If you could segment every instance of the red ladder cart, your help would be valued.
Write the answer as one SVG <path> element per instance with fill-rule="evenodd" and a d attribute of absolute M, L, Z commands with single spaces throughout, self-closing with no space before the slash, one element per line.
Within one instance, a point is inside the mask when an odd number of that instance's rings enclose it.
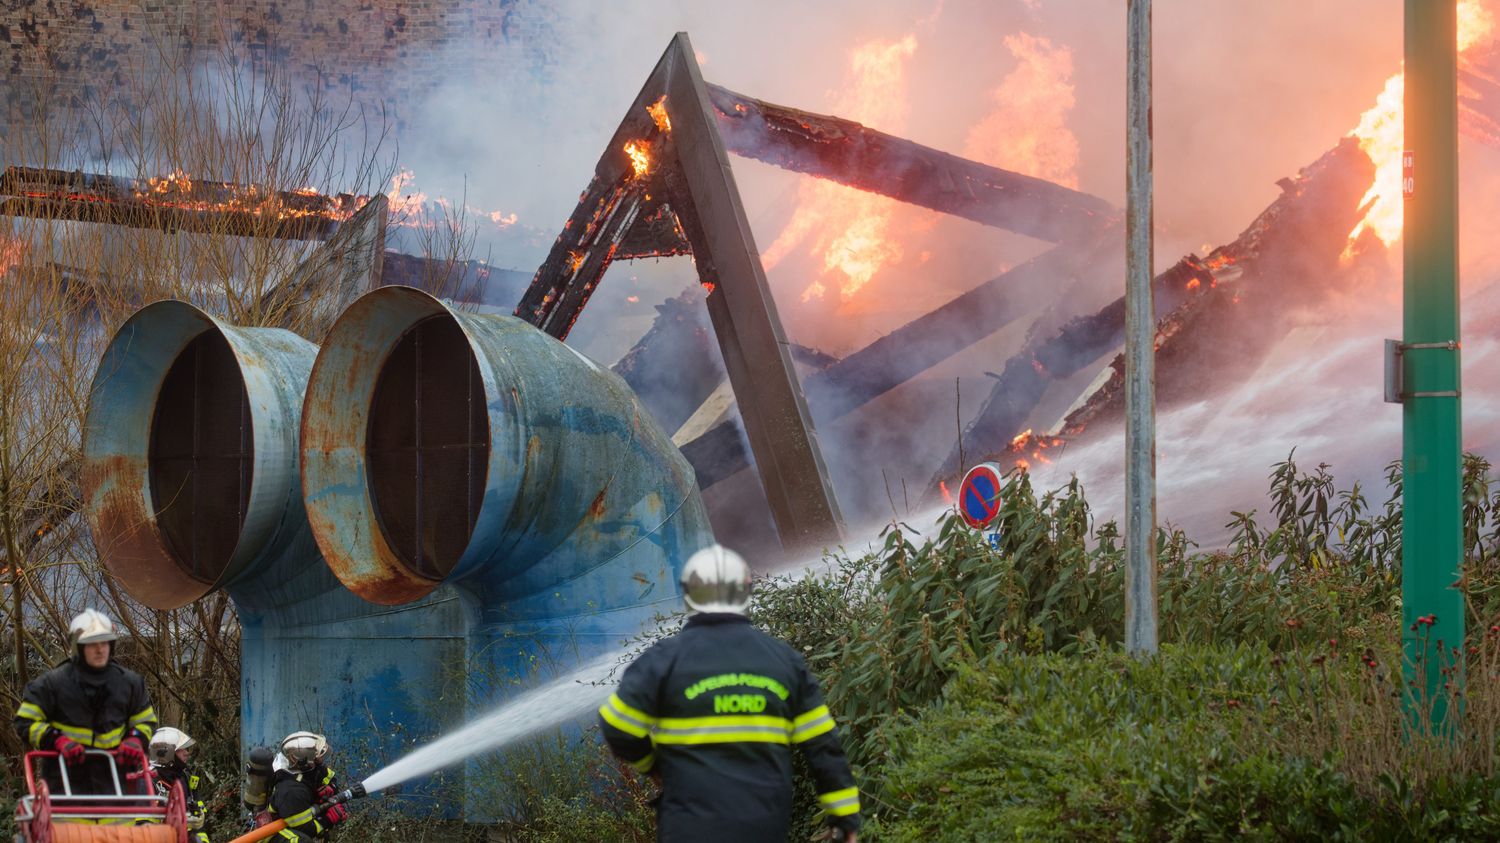
<path fill-rule="evenodd" d="M 89 749 L 86 756 L 106 758 L 112 775 L 113 793 L 74 794 L 67 764 L 62 764 L 57 751 L 35 751 L 24 756 L 24 771 L 29 792 L 16 803 L 16 843 L 187 843 L 186 799 L 180 783 L 174 783 L 169 796 L 157 796 L 154 777 L 149 769 L 123 774 L 117 751 Z M 47 770 L 56 770 L 62 791 L 54 794 L 44 775 Z"/>

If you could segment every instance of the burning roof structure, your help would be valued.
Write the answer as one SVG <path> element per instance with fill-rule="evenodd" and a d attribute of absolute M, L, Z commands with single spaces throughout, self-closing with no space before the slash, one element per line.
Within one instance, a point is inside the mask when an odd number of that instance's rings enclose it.
<path fill-rule="evenodd" d="M 637 97 L 598 163 L 594 176 L 515 312 L 557 338 L 566 338 L 612 261 L 651 255 L 690 254 L 707 295 L 708 311 L 769 511 L 786 546 L 832 544 L 841 536 L 842 518 L 806 401 L 726 155 L 731 152 L 1060 244 L 1052 261 L 1067 265 L 1079 244 L 1106 237 L 1119 215 L 1108 202 L 1062 186 L 953 156 L 855 123 L 760 101 L 704 82 L 686 34 L 678 33 Z M 894 355 L 899 339 L 827 368 L 846 367 L 853 374 L 828 379 L 846 394 L 838 400 L 852 409 L 997 329 L 996 323 L 1019 314 L 998 285 L 990 283 L 935 313 L 919 329 L 948 338 L 914 359 L 907 348 Z M 720 424 L 683 446 L 706 489 L 744 457 L 738 429 Z M 698 363 L 686 386 L 695 398 L 712 390 L 711 370 Z"/>
<path fill-rule="evenodd" d="M 671 430 L 706 491 L 753 466 L 771 518 L 786 545 L 827 542 L 838 534 L 842 505 L 869 515 L 872 494 L 835 499 L 814 425 L 860 438 L 869 426 L 860 415 L 879 415 L 874 424 L 904 424 L 888 407 L 871 414 L 872 403 L 1010 325 L 1025 324 L 1023 346 L 993 376 L 993 388 L 947 458 L 932 460 L 923 497 L 979 458 L 994 457 L 1023 468 L 1074 438 L 1120 419 L 1124 302 L 1108 292 L 1122 287 L 1123 233 L 1119 213 L 1108 202 L 1062 185 L 960 158 L 844 119 L 768 103 L 703 81 L 686 37 L 678 34 L 630 108 L 515 314 L 565 338 L 613 261 L 653 255 L 691 255 L 707 300 L 707 321 L 690 294 L 661 305 L 655 325 L 616 366 Z M 842 358 L 805 359 L 798 375 L 727 160 L 727 152 L 1056 244 L 1049 250 L 970 289 Z M 1356 131 L 1297 175 L 1280 181 L 1282 192 L 1232 243 L 1187 256 L 1156 278 L 1158 399 L 1163 405 L 1212 393 L 1244 378 L 1289 329 L 1291 314 L 1365 283 L 1374 273 L 1368 259 L 1392 239 L 1365 222 L 1381 212 L 1376 189 L 1388 173 L 1376 131 Z M 1489 43 L 1464 52 L 1463 125 L 1469 135 L 1493 144 L 1499 136 L 1496 47 Z M 1041 418 L 1059 390 L 1071 390 L 1071 406 L 1059 416 Z M 740 416 L 723 411 L 725 374 Z M 715 524 L 725 541 L 741 538 Z"/>

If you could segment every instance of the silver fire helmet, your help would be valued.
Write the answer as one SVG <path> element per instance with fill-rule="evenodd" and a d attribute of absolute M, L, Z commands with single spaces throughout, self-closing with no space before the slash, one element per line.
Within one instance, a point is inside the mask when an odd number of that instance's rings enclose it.
<path fill-rule="evenodd" d="M 717 544 L 694 553 L 687 561 L 682 570 L 680 581 L 686 604 L 694 612 L 744 614 L 749 603 L 751 591 L 751 572 L 745 560 L 735 552 Z"/>
<path fill-rule="evenodd" d="M 70 638 L 74 647 L 86 644 L 118 641 L 120 635 L 113 622 L 103 613 L 95 609 L 88 608 L 74 618 L 69 625 Z"/>
<path fill-rule="evenodd" d="M 168 765 L 175 761 L 176 752 L 181 749 L 186 749 L 195 745 L 195 741 L 185 733 L 178 729 L 171 727 L 164 727 L 156 730 L 153 735 L 149 746 L 148 753 L 151 763 L 159 765 Z"/>
<path fill-rule="evenodd" d="M 305 731 L 299 731 L 287 736 L 280 745 L 281 755 L 285 757 L 287 769 L 298 772 L 310 770 L 328 753 L 328 743 L 323 736 Z"/>

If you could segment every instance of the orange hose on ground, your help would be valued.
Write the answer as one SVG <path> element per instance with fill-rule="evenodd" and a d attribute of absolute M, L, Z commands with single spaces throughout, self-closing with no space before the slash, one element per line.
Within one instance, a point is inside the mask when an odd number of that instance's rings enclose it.
<path fill-rule="evenodd" d="M 68 823 L 54 820 L 51 831 L 51 838 L 54 843 L 176 843 L 179 839 L 178 830 L 161 824 L 143 825 L 103 825 Z"/>
<path fill-rule="evenodd" d="M 228 843 L 252 843 L 270 838 L 287 827 L 286 820 L 278 820 L 254 830 L 231 841 Z"/>

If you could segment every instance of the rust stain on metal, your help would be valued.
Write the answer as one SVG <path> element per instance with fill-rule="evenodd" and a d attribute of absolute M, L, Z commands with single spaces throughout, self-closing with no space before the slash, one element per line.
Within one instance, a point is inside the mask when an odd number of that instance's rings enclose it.
<path fill-rule="evenodd" d="M 371 542 L 376 555 L 375 559 L 359 565 L 341 547 L 321 540 L 324 536 L 333 537 L 340 535 L 340 524 L 321 507 L 308 507 L 308 517 L 315 536 L 319 538 L 327 565 L 345 586 L 365 600 L 382 605 L 395 605 L 413 601 L 427 595 L 438 586 L 441 582 L 417 576 L 400 563 L 382 541 Z"/>
<path fill-rule="evenodd" d="M 588 517 L 592 519 L 597 519 L 603 516 L 605 512 L 605 501 L 609 488 L 609 482 L 606 482 L 595 497 L 588 510 Z"/>
<path fill-rule="evenodd" d="M 80 478 L 85 499 L 89 502 L 88 512 L 104 564 L 132 596 L 151 608 L 164 610 L 178 608 L 207 593 L 214 584 L 189 574 L 167 550 L 152 515 L 143 505 L 140 488 L 146 477 L 145 461 L 140 458 L 116 454 L 84 462 Z"/>

